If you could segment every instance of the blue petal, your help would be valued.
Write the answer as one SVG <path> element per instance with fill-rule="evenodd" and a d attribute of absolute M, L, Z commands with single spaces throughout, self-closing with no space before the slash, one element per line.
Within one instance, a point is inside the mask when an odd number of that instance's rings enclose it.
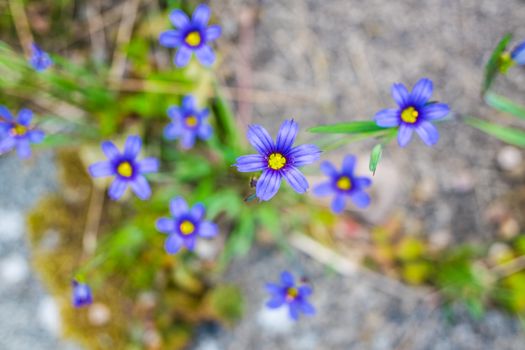
<path fill-rule="evenodd" d="M 333 165 L 333 164 L 327 161 L 325 161 L 321 164 L 320 168 L 323 173 L 327 176 L 334 178 L 338 176 L 339 176 L 339 172 L 337 170 Z"/>
<path fill-rule="evenodd" d="M 187 95 L 183 97 L 181 105 L 182 109 L 182 114 L 186 114 L 193 113 L 193 112 L 196 108 L 196 102 L 195 98 L 191 95 Z"/>
<path fill-rule="evenodd" d="M 342 169 L 343 173 L 347 175 L 352 175 L 354 172 L 354 170 L 356 162 L 356 157 L 352 155 L 347 155 L 343 160 Z"/>
<path fill-rule="evenodd" d="M 222 30 L 220 26 L 218 25 L 210 25 L 206 30 L 206 40 L 209 41 L 213 41 L 217 39 L 221 36 Z"/>
<path fill-rule="evenodd" d="M 341 194 L 337 194 L 333 200 L 331 204 L 331 208 L 333 212 L 338 214 L 342 212 L 344 210 L 345 206 L 345 199 L 343 195 Z"/>
<path fill-rule="evenodd" d="M 144 173 L 150 173 L 157 172 L 159 167 L 159 163 L 158 159 L 151 157 L 142 160 L 138 162 L 139 172 L 139 173 L 143 174 Z"/>
<path fill-rule="evenodd" d="M 402 123 L 399 128 L 398 135 L 398 142 L 399 146 L 404 147 L 408 144 L 411 139 L 413 131 L 413 128 L 403 123 Z"/>
<path fill-rule="evenodd" d="M 167 111 L 167 113 L 168 117 L 175 120 L 178 119 L 182 118 L 180 107 L 176 106 L 170 106 Z"/>
<path fill-rule="evenodd" d="M 213 223 L 208 221 L 205 221 L 200 223 L 199 228 L 198 235 L 205 238 L 210 238 L 216 236 L 218 233 L 218 229 L 217 225 Z"/>
<path fill-rule="evenodd" d="M 183 67 L 187 66 L 190 61 L 193 52 L 191 49 L 184 45 L 182 45 L 178 50 L 175 56 L 174 62 L 177 67 Z"/>
<path fill-rule="evenodd" d="M 285 302 L 285 300 L 284 296 L 280 295 L 276 295 L 266 303 L 266 305 L 267 307 L 273 309 L 281 307 Z"/>
<path fill-rule="evenodd" d="M 183 242 L 187 249 L 191 251 L 195 249 L 194 248 L 196 243 L 196 237 L 194 236 L 188 236 L 190 237 L 185 237 L 183 238 Z"/>
<path fill-rule="evenodd" d="M 399 125 L 400 121 L 399 114 L 399 110 L 397 109 L 385 109 L 380 111 L 375 115 L 374 120 L 378 126 L 383 127 L 395 127 Z"/>
<path fill-rule="evenodd" d="M 307 145 L 302 145 L 294 147 L 290 152 L 289 155 L 292 159 L 294 166 L 299 167 L 310 164 L 316 161 L 320 158 L 321 154 L 320 150 L 317 146 L 310 144 L 305 144 Z"/>
<path fill-rule="evenodd" d="M 31 151 L 29 140 L 25 138 L 21 139 L 20 138 L 16 144 L 17 153 L 19 158 L 22 159 L 26 159 L 30 157 L 32 152 Z"/>
<path fill-rule="evenodd" d="M 331 182 L 325 182 L 314 187 L 313 191 L 315 195 L 320 196 L 326 196 L 331 194 L 335 191 Z"/>
<path fill-rule="evenodd" d="M 215 55 L 212 49 L 207 45 L 203 45 L 195 51 L 196 56 L 199 61 L 205 66 L 210 66 L 214 63 L 215 59 Z"/>
<path fill-rule="evenodd" d="M 309 303 L 306 301 L 302 301 L 300 304 L 300 308 L 303 313 L 307 315 L 314 315 L 316 312 L 315 308 Z"/>
<path fill-rule="evenodd" d="M 163 233 L 170 234 L 175 232 L 175 223 L 173 219 L 169 218 L 161 218 L 157 220 L 156 225 L 157 230 Z"/>
<path fill-rule="evenodd" d="M 395 83 L 392 87 L 392 96 L 395 101 L 398 105 L 398 106 L 402 108 L 406 106 L 409 102 L 409 96 L 410 96 L 408 91 L 404 85 L 399 83 Z"/>
<path fill-rule="evenodd" d="M 518 64 L 521 65 L 525 65 L 525 41 L 516 46 L 512 51 L 511 54 L 512 59 Z"/>
<path fill-rule="evenodd" d="M 258 125 L 249 125 L 247 135 L 248 140 L 253 147 L 260 153 L 264 155 L 271 153 L 274 149 L 273 141 L 267 131 L 262 126 Z"/>
<path fill-rule="evenodd" d="M 192 17 L 192 22 L 202 27 L 203 27 L 207 26 L 210 16 L 211 12 L 209 7 L 208 6 L 204 4 L 200 4 L 194 11 Z"/>
<path fill-rule="evenodd" d="M 121 155 L 120 154 L 120 153 L 116 146 L 110 141 L 103 141 L 101 145 L 103 151 L 107 158 L 111 160 Z"/>
<path fill-rule="evenodd" d="M 257 182 L 256 187 L 256 196 L 262 201 L 267 201 L 271 199 L 278 192 L 281 182 L 281 176 L 278 172 L 270 170 L 265 170 L 260 177 Z"/>
<path fill-rule="evenodd" d="M 433 90 L 433 84 L 431 80 L 426 78 L 422 78 L 417 82 L 412 91 L 410 97 L 412 103 L 416 106 L 423 106 L 430 98 L 432 94 Z"/>
<path fill-rule="evenodd" d="M 15 139 L 13 137 L 7 136 L 9 137 L 6 137 L 0 141 L 0 153 L 4 153 L 10 151 L 15 147 L 16 143 Z"/>
<path fill-rule="evenodd" d="M 201 124 L 198 129 L 197 132 L 198 136 L 203 140 L 207 140 L 208 139 L 212 136 L 213 130 L 210 124 Z"/>
<path fill-rule="evenodd" d="M 372 182 L 372 181 L 370 178 L 366 177 L 356 177 L 358 178 L 354 178 L 353 183 L 354 181 L 354 186 L 359 189 L 367 188 L 367 187 L 371 186 Z"/>
<path fill-rule="evenodd" d="M 183 149 L 191 149 L 194 145 L 196 140 L 196 136 L 194 132 L 193 131 L 185 130 L 187 131 L 183 131 L 181 139 L 181 145 Z"/>
<path fill-rule="evenodd" d="M 159 38 L 159 42 L 162 46 L 170 48 L 175 48 L 182 45 L 182 39 L 179 31 L 177 30 L 169 30 L 162 33 L 161 34 Z"/>
<path fill-rule="evenodd" d="M 281 281 L 285 288 L 286 287 L 290 287 L 294 286 L 294 278 L 292 274 L 288 271 L 283 271 L 280 276 Z"/>
<path fill-rule="evenodd" d="M 30 125 L 32 119 L 33 113 L 31 110 L 27 109 L 21 109 L 18 114 L 18 123 L 26 127 Z"/>
<path fill-rule="evenodd" d="M 180 196 L 177 197 L 171 200 L 170 205 L 170 210 L 171 214 L 175 217 L 179 217 L 187 213 L 188 211 L 188 206 L 185 200 Z"/>
<path fill-rule="evenodd" d="M 277 135 L 276 142 L 276 149 L 283 153 L 287 153 L 292 147 L 296 137 L 298 130 L 298 124 L 292 119 L 290 120 L 285 120 L 281 125 Z"/>
<path fill-rule="evenodd" d="M 450 109 L 448 105 L 447 104 L 439 103 L 433 103 L 423 107 L 422 111 L 424 120 L 427 120 L 432 121 L 441 119 L 445 117 L 450 113 Z"/>
<path fill-rule="evenodd" d="M 297 302 L 293 302 L 289 304 L 289 313 L 290 317 L 294 320 L 298 320 L 299 316 L 299 305 Z"/>
<path fill-rule="evenodd" d="M 29 139 L 31 143 L 38 143 L 42 142 L 45 136 L 44 132 L 40 130 L 32 130 L 27 133 L 28 139 Z"/>
<path fill-rule="evenodd" d="M 273 295 L 277 294 L 280 295 L 282 294 L 282 287 L 276 284 L 272 283 L 266 283 L 265 287 L 268 292 Z"/>
<path fill-rule="evenodd" d="M 439 139 L 439 134 L 436 128 L 429 122 L 424 121 L 419 124 L 415 129 L 418 134 L 423 141 L 427 146 L 431 146 L 435 144 L 436 144 Z"/>
<path fill-rule="evenodd" d="M 0 105 L 0 117 L 2 117 L 8 121 L 12 121 L 13 119 L 13 117 L 8 108 L 2 105 Z"/>
<path fill-rule="evenodd" d="M 291 187 L 298 193 L 305 193 L 309 186 L 308 182 L 305 177 L 297 168 L 293 167 L 289 167 L 283 171 L 286 180 Z"/>
<path fill-rule="evenodd" d="M 109 197 L 114 200 L 117 200 L 122 197 L 127 187 L 127 182 L 119 178 L 116 178 L 111 185 L 108 192 Z"/>
<path fill-rule="evenodd" d="M 188 16 L 183 11 L 179 9 L 175 9 L 170 13 L 169 18 L 172 24 L 176 27 L 181 29 L 182 28 L 186 27 L 190 22 Z"/>
<path fill-rule="evenodd" d="M 182 133 L 183 129 L 181 124 L 179 123 L 169 123 L 164 129 L 164 137 L 168 140 L 174 140 L 178 138 Z"/>
<path fill-rule="evenodd" d="M 181 238 L 176 234 L 172 234 L 170 235 L 169 235 L 165 242 L 165 249 L 168 254 L 175 254 L 179 251 L 181 247 L 183 242 Z"/>
<path fill-rule="evenodd" d="M 300 296 L 306 297 L 312 294 L 312 288 L 308 285 L 303 285 L 298 288 Z"/>
<path fill-rule="evenodd" d="M 125 143 L 124 150 L 124 154 L 128 157 L 132 159 L 136 158 L 136 157 L 140 151 L 142 144 L 142 142 L 139 136 L 134 135 L 128 137 Z"/>
<path fill-rule="evenodd" d="M 202 220 L 204 218 L 205 214 L 205 206 L 201 203 L 196 203 L 190 210 L 190 214 L 194 220 L 198 222 Z"/>
<path fill-rule="evenodd" d="M 133 191 L 137 196 L 139 198 L 142 200 L 147 200 L 151 195 L 151 189 L 149 184 L 144 176 L 143 176 L 138 175 L 130 184 Z"/>
<path fill-rule="evenodd" d="M 93 164 L 89 166 L 88 171 L 92 177 L 102 177 L 114 175 L 114 168 L 111 162 L 109 161 L 102 161 Z"/>
<path fill-rule="evenodd" d="M 267 168 L 267 163 L 263 156 L 256 154 L 248 155 L 237 158 L 236 164 L 234 164 L 239 172 L 250 172 L 259 171 Z"/>
<path fill-rule="evenodd" d="M 360 208 L 364 208 L 368 206 L 370 203 L 370 198 L 368 194 L 366 192 L 362 191 L 356 191 L 351 194 L 351 198 L 353 202 L 356 206 Z"/>

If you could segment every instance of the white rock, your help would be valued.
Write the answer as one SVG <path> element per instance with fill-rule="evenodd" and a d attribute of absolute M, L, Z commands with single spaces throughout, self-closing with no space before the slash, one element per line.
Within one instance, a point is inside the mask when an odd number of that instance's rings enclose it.
<path fill-rule="evenodd" d="M 265 306 L 259 311 L 257 317 L 257 321 L 262 329 L 270 333 L 278 334 L 278 333 L 282 334 L 290 332 L 295 324 L 295 322 L 291 319 L 289 315 L 288 308 L 284 305 L 285 306 L 275 309 L 270 309 Z"/>
<path fill-rule="evenodd" d="M 5 258 L 0 261 L 0 273 L 2 284 L 7 285 L 12 285 L 17 284 L 23 281 L 28 277 L 29 273 L 29 269 L 28 264 L 25 258 L 20 254 L 13 254 Z"/>
<path fill-rule="evenodd" d="M 45 297 L 39 304 L 37 314 L 38 319 L 42 327 L 55 336 L 59 336 L 61 332 L 61 321 L 58 306 L 54 299 L 50 297 Z"/>
<path fill-rule="evenodd" d="M 0 241 L 16 240 L 23 236 L 24 230 L 24 218 L 22 214 L 18 211 L 6 210 L 0 210 L 0 223 L 1 221 L 0 230 Z"/>
<path fill-rule="evenodd" d="M 517 169 L 521 165 L 523 161 L 523 157 L 521 151 L 515 147 L 511 146 L 505 146 L 498 152 L 497 156 L 497 160 L 500 167 L 504 170 L 511 171 Z"/>
<path fill-rule="evenodd" d="M 111 317 L 111 312 L 109 308 L 105 305 L 101 303 L 94 303 L 89 307 L 88 314 L 88 318 L 91 324 L 98 326 L 105 325 L 110 321 Z"/>

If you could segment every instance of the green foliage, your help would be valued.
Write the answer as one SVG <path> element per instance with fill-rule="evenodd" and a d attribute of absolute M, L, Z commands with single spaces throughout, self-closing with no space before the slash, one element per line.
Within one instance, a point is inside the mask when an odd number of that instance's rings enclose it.
<path fill-rule="evenodd" d="M 505 51 L 509 43 L 512 38 L 512 34 L 506 34 L 500 41 L 492 53 L 488 62 L 485 68 L 485 72 L 484 77 L 482 88 L 482 95 L 484 95 L 490 88 L 494 80 L 501 68 L 502 60 L 501 58 Z"/>
<path fill-rule="evenodd" d="M 503 112 L 511 114 L 521 119 L 525 119 L 525 107 L 515 103 L 512 101 L 502 96 L 492 92 L 488 92 L 485 96 L 485 100 L 487 104 L 494 108 Z"/>
<path fill-rule="evenodd" d="M 371 134 L 375 135 L 380 132 L 384 132 L 389 129 L 387 129 L 377 126 L 374 121 L 356 121 L 352 122 L 348 122 L 329 125 L 322 125 L 310 128 L 309 131 L 315 133 L 324 133 L 347 134 Z"/>
<path fill-rule="evenodd" d="M 381 159 L 382 152 L 383 148 L 383 144 L 377 144 L 372 150 L 370 157 L 369 164 L 369 169 L 374 175 L 375 173 L 378 165 Z"/>
<path fill-rule="evenodd" d="M 507 127 L 502 126 L 498 124 L 486 121 L 473 117 L 465 117 L 465 123 L 501 140 L 502 141 L 525 149 L 525 131 L 520 130 L 515 128 Z"/>

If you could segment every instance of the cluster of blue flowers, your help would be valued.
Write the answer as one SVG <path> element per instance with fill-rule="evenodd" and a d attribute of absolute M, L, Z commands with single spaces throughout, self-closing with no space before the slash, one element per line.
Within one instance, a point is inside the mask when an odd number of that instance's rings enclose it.
<path fill-rule="evenodd" d="M 234 165 L 239 172 L 262 172 L 256 183 L 256 197 L 261 201 L 270 201 L 280 189 L 283 178 L 296 193 L 304 194 L 309 188 L 309 183 L 300 169 L 319 160 L 322 152 L 315 144 L 294 145 L 299 131 L 299 125 L 291 119 L 283 121 L 274 140 L 262 125 L 249 125 L 246 137 L 257 153 L 238 157 Z M 398 107 L 380 110 L 374 117 L 375 124 L 383 129 L 396 128 L 399 147 L 408 146 L 414 132 L 430 147 L 438 142 L 439 134 L 433 123 L 446 117 L 451 112 L 448 105 L 430 100 L 433 90 L 433 82 L 424 77 L 416 83 L 411 92 L 401 83 L 393 84 L 391 94 Z M 137 160 L 143 144 L 138 136 L 128 136 L 122 152 L 110 141 L 105 141 L 100 145 L 107 159 L 90 165 L 88 171 L 92 177 L 114 177 L 107 193 L 112 200 L 120 200 L 129 186 L 139 199 L 146 200 L 151 197 L 152 191 L 145 175 L 157 172 L 160 165 L 159 160 L 151 157 Z M 201 65 L 210 66 L 217 60 L 210 44 L 221 36 L 221 26 L 208 24 L 211 12 L 208 6 L 199 4 L 190 18 L 181 10 L 173 10 L 168 18 L 176 29 L 164 31 L 158 39 L 162 46 L 176 49 L 174 64 L 178 67 L 187 67 L 194 53 Z M 179 196 L 169 201 L 170 216 L 159 218 L 156 222 L 157 230 L 168 235 L 165 241 L 165 249 L 168 254 L 175 254 L 183 248 L 193 250 L 198 238 L 212 238 L 220 232 L 216 224 L 205 219 L 206 209 L 202 203 L 196 203 L 190 208 L 184 198 Z M 347 154 L 343 159 L 340 172 L 332 163 L 324 161 L 319 168 L 329 179 L 315 186 L 313 193 L 318 196 L 333 196 L 331 210 L 338 214 L 344 212 L 348 198 L 359 208 L 367 208 L 372 201 L 366 190 L 373 184 L 370 177 L 356 175 L 356 156 Z M 164 137 L 168 140 L 179 140 L 183 149 L 191 149 L 198 139 L 205 141 L 212 137 L 213 130 L 207 121 L 209 109 L 199 109 L 194 96 L 184 96 L 181 106 L 171 106 L 167 112 L 170 122 L 164 129 Z M 45 133 L 31 125 L 32 111 L 23 108 L 15 119 L 6 107 L 0 105 L 0 154 L 16 148 L 19 158 L 28 158 L 31 154 L 30 144 L 41 142 Z M 291 273 L 285 270 L 281 275 L 279 284 L 267 283 L 266 288 L 271 298 L 266 304 L 268 308 L 288 307 L 290 317 L 296 321 L 301 313 L 312 316 L 316 309 L 307 301 L 313 290 L 307 283 L 296 283 Z M 73 295 L 72 304 L 76 307 L 88 306 L 93 301 L 91 288 L 86 284 L 73 280 Z M 49 55 L 33 43 L 30 63 L 34 69 L 40 72 L 50 67 L 53 63 Z M 506 54 L 513 64 L 525 65 L 525 41 Z"/>

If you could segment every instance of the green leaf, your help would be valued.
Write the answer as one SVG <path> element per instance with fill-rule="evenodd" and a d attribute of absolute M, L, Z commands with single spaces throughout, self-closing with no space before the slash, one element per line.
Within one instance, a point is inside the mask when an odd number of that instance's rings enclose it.
<path fill-rule="evenodd" d="M 311 128 L 308 131 L 315 133 L 325 133 L 348 134 L 363 134 L 372 133 L 380 131 L 385 131 L 389 129 L 380 127 L 373 121 L 355 121 L 353 122 L 349 122 L 327 125 L 322 125 Z"/>
<path fill-rule="evenodd" d="M 513 115 L 520 118 L 525 119 L 525 107 L 516 103 L 505 97 L 491 92 L 490 92 L 485 95 L 485 100 L 487 104 L 496 109 Z"/>
<path fill-rule="evenodd" d="M 375 175 L 376 170 L 381 158 L 383 146 L 381 143 L 375 146 L 372 150 L 370 157 L 369 164 L 369 170 Z"/>
<path fill-rule="evenodd" d="M 494 50 L 485 68 L 485 72 L 484 79 L 482 87 L 482 95 L 484 95 L 491 85 L 499 70 L 501 61 L 501 56 L 507 48 L 508 44 L 512 38 L 512 34 L 508 33 L 502 38 Z"/>
<path fill-rule="evenodd" d="M 515 128 L 506 127 L 490 122 L 485 121 L 477 118 L 471 117 L 466 117 L 465 120 L 466 124 L 476 128 L 490 135 L 495 137 L 504 142 L 514 145 L 518 147 L 525 148 L 525 131 L 520 130 Z"/>

